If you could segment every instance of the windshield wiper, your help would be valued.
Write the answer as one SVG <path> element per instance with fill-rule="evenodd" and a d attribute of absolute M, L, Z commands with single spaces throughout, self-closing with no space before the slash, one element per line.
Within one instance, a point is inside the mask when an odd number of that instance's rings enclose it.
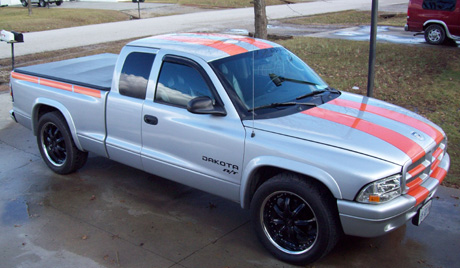
<path fill-rule="evenodd" d="M 283 82 L 287 81 L 297 83 L 310 85 L 317 86 L 317 84 L 312 82 L 301 80 L 294 79 L 290 78 L 282 77 L 284 76 L 279 76 L 273 73 L 269 74 L 269 76 L 272 81 L 277 87 L 281 86 Z"/>
<path fill-rule="evenodd" d="M 313 91 L 298 97 L 295 99 L 297 100 L 305 98 L 319 94 L 323 93 L 327 91 L 331 92 L 329 93 L 334 93 L 336 94 L 341 92 L 335 89 L 331 88 L 328 87 L 328 88 L 315 91 Z"/>
<path fill-rule="evenodd" d="M 317 106 L 317 104 L 313 103 L 308 103 L 290 102 L 285 102 L 283 103 L 272 103 L 270 104 L 257 107 L 247 110 L 250 112 L 261 109 L 269 108 L 273 108 L 287 106 L 301 105 L 310 106 Z"/>
<path fill-rule="evenodd" d="M 301 96 L 297 97 L 296 100 L 302 99 L 308 97 L 312 96 L 326 92 L 326 90 L 324 89 L 321 90 L 313 91 Z"/>

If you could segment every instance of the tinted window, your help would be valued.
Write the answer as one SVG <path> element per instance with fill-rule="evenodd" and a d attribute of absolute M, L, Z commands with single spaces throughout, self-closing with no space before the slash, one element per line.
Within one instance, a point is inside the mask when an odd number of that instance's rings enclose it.
<path fill-rule="evenodd" d="M 424 0 L 423 3 L 423 9 L 436 10 L 453 11 L 455 8 L 456 4 L 456 0 Z"/>
<path fill-rule="evenodd" d="M 119 91 L 121 95 L 142 99 L 145 98 L 148 80 L 155 56 L 155 54 L 135 52 L 128 54 L 123 67 L 121 73 L 119 84 Z"/>
<path fill-rule="evenodd" d="M 208 96 L 214 100 L 214 98 L 206 82 L 198 70 L 190 66 L 177 63 L 168 62 L 164 62 L 160 73 L 156 89 L 155 100 L 157 101 L 185 107 L 191 99 L 201 96 Z"/>

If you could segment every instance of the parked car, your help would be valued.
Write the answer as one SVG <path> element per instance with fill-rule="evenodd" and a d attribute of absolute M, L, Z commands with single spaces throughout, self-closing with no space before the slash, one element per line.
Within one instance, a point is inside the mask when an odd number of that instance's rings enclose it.
<path fill-rule="evenodd" d="M 206 33 L 185 33 L 155 36 L 131 42 L 124 47 L 119 55 L 103 54 L 18 68 L 11 73 L 12 119 L 33 131 L 43 160 L 50 169 L 59 174 L 67 174 L 82 168 L 91 152 L 162 177 L 224 197 L 241 204 L 242 208 L 250 209 L 255 231 L 261 242 L 273 255 L 285 261 L 300 264 L 312 262 L 325 255 L 333 248 L 343 233 L 363 237 L 373 237 L 385 234 L 411 221 L 418 226 L 427 216 L 437 188 L 446 176 L 450 163 L 445 134 L 441 128 L 423 117 L 405 109 L 379 100 L 337 90 L 330 87 L 305 63 L 285 48 L 273 42 L 240 36 Z"/>
<path fill-rule="evenodd" d="M 405 26 L 405 31 L 424 32 L 425 39 L 427 43 L 435 45 L 441 44 L 449 39 L 456 40 L 460 40 L 460 5 L 458 4 L 459 0 L 410 0 L 409 2 L 407 16 L 407 23 Z"/>
<path fill-rule="evenodd" d="M 30 0 L 32 4 L 38 4 L 39 7 L 45 7 L 47 3 L 49 4 L 54 3 L 58 6 L 60 6 L 62 4 L 63 0 Z M 28 5 L 28 0 L 21 0 L 21 2 L 22 6 L 27 7 Z"/>

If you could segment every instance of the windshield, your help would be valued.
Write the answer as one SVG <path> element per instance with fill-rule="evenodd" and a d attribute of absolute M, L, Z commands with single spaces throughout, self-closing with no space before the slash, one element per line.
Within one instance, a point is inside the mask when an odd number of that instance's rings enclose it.
<path fill-rule="evenodd" d="M 241 54 L 211 62 L 211 65 L 217 73 L 227 90 L 233 91 L 243 104 L 248 111 L 262 107 L 270 107 L 270 104 L 296 101 L 299 96 L 303 96 L 316 91 L 324 91 L 328 86 L 312 69 L 296 56 L 284 48 L 278 47 L 279 48 L 264 49 Z M 254 100 L 253 97 L 253 89 L 254 91 Z"/>

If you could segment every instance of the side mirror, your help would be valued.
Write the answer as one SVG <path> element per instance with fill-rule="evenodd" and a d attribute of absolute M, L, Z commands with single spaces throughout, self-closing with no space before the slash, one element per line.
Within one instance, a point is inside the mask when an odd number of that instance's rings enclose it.
<path fill-rule="evenodd" d="M 226 112 L 224 108 L 220 106 L 215 106 L 211 98 L 207 96 L 201 96 L 193 99 L 188 102 L 187 109 L 190 112 L 196 114 L 209 114 L 219 116 L 225 116 Z"/>

